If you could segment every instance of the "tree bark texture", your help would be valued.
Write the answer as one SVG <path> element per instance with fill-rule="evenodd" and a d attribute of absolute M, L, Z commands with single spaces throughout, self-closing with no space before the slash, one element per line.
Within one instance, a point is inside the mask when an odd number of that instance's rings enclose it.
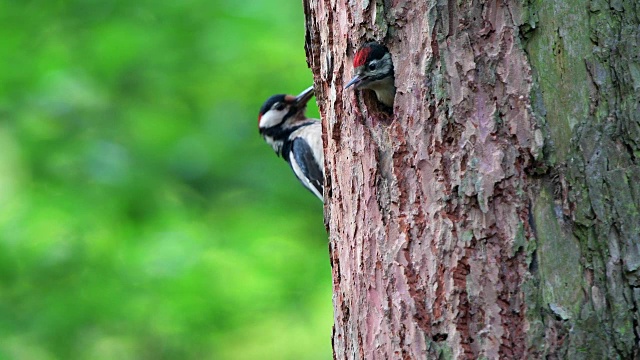
<path fill-rule="evenodd" d="M 313 72 L 325 136 L 326 196 L 325 220 L 329 229 L 334 288 L 335 323 L 333 337 L 335 359 L 538 359 L 633 359 L 639 352 L 640 248 L 640 6 L 636 0 L 586 1 L 305 0 L 308 62 Z M 375 39 L 389 46 L 395 66 L 397 94 L 392 116 L 379 105 L 372 93 L 342 89 L 353 73 L 352 56 L 359 45 Z"/>

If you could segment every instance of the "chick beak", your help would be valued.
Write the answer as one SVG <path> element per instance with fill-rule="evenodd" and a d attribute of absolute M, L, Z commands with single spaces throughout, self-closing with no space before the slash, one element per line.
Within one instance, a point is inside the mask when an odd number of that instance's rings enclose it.
<path fill-rule="evenodd" d="M 346 89 L 355 84 L 359 83 L 362 79 L 357 75 L 356 75 L 345 85 L 344 89 Z"/>

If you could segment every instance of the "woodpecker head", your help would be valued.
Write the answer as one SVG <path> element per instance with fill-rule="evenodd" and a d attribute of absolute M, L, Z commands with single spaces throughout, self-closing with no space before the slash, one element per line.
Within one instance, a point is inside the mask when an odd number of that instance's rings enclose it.
<path fill-rule="evenodd" d="M 287 123 L 291 122 L 291 120 L 304 119 L 305 115 L 306 104 L 315 93 L 312 85 L 297 96 L 281 94 L 271 96 L 262 106 L 259 113 L 258 122 L 260 133 L 264 134 L 270 129 L 280 128 Z"/>
<path fill-rule="evenodd" d="M 375 42 L 365 43 L 356 53 L 353 62 L 355 76 L 346 84 L 345 89 L 353 85 L 357 89 L 369 89 L 375 91 L 377 96 L 378 100 L 388 106 L 392 106 L 395 94 L 394 77 L 394 70 L 391 55 L 385 46 Z"/>

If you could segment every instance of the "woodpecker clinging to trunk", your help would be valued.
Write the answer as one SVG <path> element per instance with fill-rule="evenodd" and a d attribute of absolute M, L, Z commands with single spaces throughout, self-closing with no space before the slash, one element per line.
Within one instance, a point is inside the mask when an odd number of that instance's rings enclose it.
<path fill-rule="evenodd" d="M 358 89 L 369 89 L 375 92 L 378 100 L 388 107 L 393 107 L 396 88 L 394 84 L 394 69 L 391 55 L 385 46 L 375 42 L 371 42 L 365 44 L 359 48 L 354 57 L 353 63 L 355 76 L 346 84 L 345 89 L 353 85 Z"/>
<path fill-rule="evenodd" d="M 297 96 L 280 94 L 271 96 L 261 107 L 259 115 L 259 131 L 267 143 L 272 147 L 276 154 L 288 162 L 299 181 L 323 202 L 324 163 L 321 122 L 316 119 L 310 119 L 305 116 L 306 104 L 314 94 L 313 86 L 305 90 Z"/>

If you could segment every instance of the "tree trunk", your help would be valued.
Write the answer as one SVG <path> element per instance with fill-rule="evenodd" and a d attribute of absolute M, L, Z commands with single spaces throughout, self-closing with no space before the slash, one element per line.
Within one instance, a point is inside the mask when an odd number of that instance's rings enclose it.
<path fill-rule="evenodd" d="M 636 0 L 521 1 L 305 0 L 308 62 L 314 74 L 317 97 L 325 131 L 326 175 L 326 214 L 333 272 L 335 320 L 333 337 L 334 357 L 340 359 L 499 359 L 631 359 L 639 356 L 640 244 L 640 6 Z M 374 39 L 387 45 L 393 55 L 397 93 L 392 116 L 379 106 L 373 94 L 342 88 L 353 74 L 352 56 L 359 45 Z"/>

